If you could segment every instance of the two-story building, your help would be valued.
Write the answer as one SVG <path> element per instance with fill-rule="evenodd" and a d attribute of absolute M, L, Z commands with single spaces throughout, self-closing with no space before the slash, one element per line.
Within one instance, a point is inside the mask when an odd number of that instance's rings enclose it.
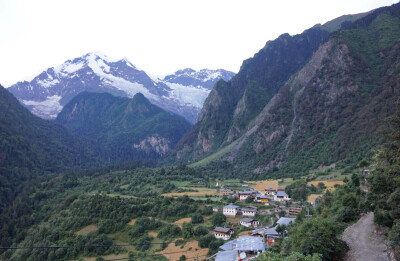
<path fill-rule="evenodd" d="M 253 198 L 255 198 L 257 194 L 257 192 L 253 190 L 249 190 L 245 191 L 239 191 L 237 194 L 239 200 L 241 201 L 245 201 L 248 197 Z"/>
<path fill-rule="evenodd" d="M 266 204 L 269 203 L 269 198 L 266 196 L 256 196 L 255 201 L 257 202 Z"/>
<path fill-rule="evenodd" d="M 239 210 L 239 206 L 237 206 L 233 204 L 230 204 L 223 207 L 223 214 L 226 216 L 235 216 L 237 215 Z"/>
<path fill-rule="evenodd" d="M 241 209 L 241 211 L 243 216 L 245 216 L 254 217 L 257 213 L 258 208 L 253 206 L 247 206 Z"/>
<path fill-rule="evenodd" d="M 233 191 L 227 188 L 221 188 L 219 194 L 221 196 L 229 196 L 233 194 Z"/>
<path fill-rule="evenodd" d="M 244 225 L 242 226 L 257 228 L 260 224 L 260 222 L 258 220 L 250 218 L 244 218 L 240 220 L 240 225 Z"/>
<path fill-rule="evenodd" d="M 286 192 L 278 191 L 274 196 L 274 201 L 279 201 L 277 202 L 285 201 L 289 201 L 290 199 Z"/>
<path fill-rule="evenodd" d="M 234 231 L 230 228 L 218 227 L 216 227 L 213 231 L 215 238 L 219 239 L 228 240 L 230 239 Z"/>
<path fill-rule="evenodd" d="M 270 188 L 267 188 L 264 190 L 264 194 L 267 196 L 274 196 L 276 193 L 277 192 L 275 188 L 269 187 Z"/>

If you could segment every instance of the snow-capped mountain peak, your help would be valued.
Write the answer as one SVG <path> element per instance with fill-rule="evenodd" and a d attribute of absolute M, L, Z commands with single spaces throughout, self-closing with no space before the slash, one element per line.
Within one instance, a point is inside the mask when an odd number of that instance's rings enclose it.
<path fill-rule="evenodd" d="M 140 92 L 153 103 L 167 110 L 183 116 L 190 122 L 194 123 L 202 107 L 203 103 L 215 82 L 220 79 L 228 80 L 235 74 L 224 70 L 213 70 L 203 69 L 198 71 L 188 68 L 162 78 L 150 76 L 132 64 L 127 58 L 113 59 L 100 52 L 91 52 L 79 57 L 65 62 L 58 66 L 50 68 L 44 71 L 29 82 L 19 82 L 8 88 L 23 104 L 35 114 L 41 117 L 51 119 L 56 117 L 66 103 L 82 91 L 97 92 L 107 92 L 115 95 L 131 97 Z"/>
<path fill-rule="evenodd" d="M 181 83 L 188 84 L 194 86 L 198 86 L 200 85 L 210 90 L 211 90 L 216 81 L 220 79 L 227 81 L 233 76 L 233 73 L 231 72 L 220 69 L 216 70 L 204 69 L 197 71 L 190 68 L 185 69 L 176 71 L 174 74 L 165 76 L 164 81 L 175 83 Z"/>

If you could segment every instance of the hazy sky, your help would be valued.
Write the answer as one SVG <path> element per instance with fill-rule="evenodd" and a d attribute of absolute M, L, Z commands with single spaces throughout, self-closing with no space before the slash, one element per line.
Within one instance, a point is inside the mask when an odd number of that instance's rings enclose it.
<path fill-rule="evenodd" d="M 243 60 L 253 56 L 269 40 L 273 40 L 282 33 L 297 34 L 318 23 L 323 23 L 342 15 L 365 12 L 375 8 L 396 3 L 398 0 L 272 0 L 125 0 L 12 0 L 0 0 L 0 83 L 7 87 L 18 81 L 31 78 L 47 68 L 61 64 L 66 60 L 71 59 L 92 51 L 100 51 L 112 58 L 121 58 L 126 57 L 137 67 L 153 74 L 164 75 L 188 67 L 195 69 L 208 68 L 213 69 L 222 68 L 237 72 Z"/>

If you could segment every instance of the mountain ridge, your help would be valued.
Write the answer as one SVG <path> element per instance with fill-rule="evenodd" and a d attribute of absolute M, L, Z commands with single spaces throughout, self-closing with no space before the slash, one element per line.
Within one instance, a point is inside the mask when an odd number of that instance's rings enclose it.
<path fill-rule="evenodd" d="M 349 24 L 345 24 L 344 29 L 330 33 L 316 45 L 316 49 L 295 72 L 289 74 L 285 82 L 278 82 L 278 90 L 258 111 L 250 107 L 243 94 L 235 105 L 230 107 L 230 116 L 225 116 L 226 121 L 220 125 L 223 118 L 219 116 L 220 111 L 212 111 L 226 101 L 233 99 L 232 93 L 214 93 L 219 90 L 217 86 L 206 101 L 198 123 L 180 140 L 176 156 L 185 162 L 191 162 L 206 158 L 226 160 L 250 175 L 268 175 L 275 172 L 286 175 L 302 175 L 310 169 L 337 163 L 354 166 L 360 161 L 371 156 L 374 148 L 380 143 L 377 133 L 379 126 L 385 123 L 380 121 L 394 112 L 391 108 L 399 94 L 392 86 L 396 80 L 398 54 L 397 44 L 400 38 L 399 34 L 396 30 L 399 26 L 399 3 L 390 7 L 378 9 Z M 264 73 L 257 73 L 260 67 L 245 74 L 243 66 L 256 66 L 255 60 L 244 61 L 241 70 L 227 85 L 239 80 L 244 93 L 255 94 L 260 93 L 244 80 L 262 79 Z M 284 48 L 284 39 L 291 39 L 286 33 L 276 40 L 279 48 Z M 247 110 L 256 114 L 243 122 L 244 117 L 240 113 Z M 270 84 L 264 80 L 257 85 Z M 259 53 L 272 44 L 268 43 Z M 294 58 L 290 63 L 297 63 Z M 324 30 L 313 26 L 313 30 L 317 29 Z M 277 52 L 281 57 L 285 54 Z M 247 78 L 241 77 L 244 73 Z M 224 151 L 222 157 L 220 151 Z"/>
<path fill-rule="evenodd" d="M 96 93 L 82 92 L 73 98 L 63 109 L 55 120 L 76 135 L 80 136 L 92 141 L 100 146 L 101 150 L 108 155 L 116 155 L 124 161 L 141 160 L 145 160 L 162 157 L 171 149 L 172 149 L 184 133 L 189 129 L 190 125 L 184 118 L 164 110 L 151 103 L 143 94 L 139 93 L 135 94 L 132 98 L 114 96 L 108 93 Z"/>
<path fill-rule="evenodd" d="M 127 59 L 112 59 L 101 53 L 91 53 L 69 60 L 58 66 L 49 68 L 44 71 L 30 81 L 19 82 L 7 88 L 32 112 L 43 118 L 54 119 L 65 104 L 69 102 L 75 95 L 83 91 L 96 92 L 105 92 L 124 97 L 130 97 L 139 92 L 143 93 L 151 102 L 162 108 L 182 116 L 192 123 L 195 121 L 204 101 L 215 82 L 220 79 L 229 80 L 234 73 L 221 69 L 213 70 L 204 69 L 197 71 L 188 68 L 166 76 L 162 79 L 148 75 L 145 71 L 140 70 Z"/>

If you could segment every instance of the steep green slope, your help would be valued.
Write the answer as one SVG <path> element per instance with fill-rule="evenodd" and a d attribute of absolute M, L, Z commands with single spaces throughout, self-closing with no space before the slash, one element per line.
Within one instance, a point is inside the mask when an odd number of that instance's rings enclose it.
<path fill-rule="evenodd" d="M 8 205 L 19 192 L 23 191 L 24 182 L 30 180 L 37 180 L 53 172 L 86 168 L 95 165 L 100 162 L 98 155 L 95 155 L 93 146 L 87 142 L 74 136 L 61 126 L 52 122 L 41 119 L 33 115 L 25 108 L 20 104 L 14 96 L 0 85 L 0 200 L 0 214 L 4 207 Z"/>
<path fill-rule="evenodd" d="M 346 164 L 355 164 L 365 157 L 370 157 L 373 153 L 372 149 L 381 142 L 379 138 L 379 127 L 385 124 L 384 119 L 394 112 L 394 105 L 400 94 L 398 86 L 399 75 L 400 27 L 399 12 L 400 4 L 392 7 L 381 9 L 358 21 L 350 28 L 333 34 L 319 49 L 307 65 L 286 84 L 259 117 L 260 124 L 256 124 L 258 129 L 247 138 L 244 145 L 235 156 L 237 161 L 257 166 L 256 172 L 269 171 L 274 167 L 281 168 L 282 173 L 300 174 L 308 169 L 341 161 Z M 254 159 L 250 164 L 249 156 Z"/>
<path fill-rule="evenodd" d="M 70 134 L 65 128 L 49 121 L 43 120 L 31 114 L 28 110 L 21 106 L 14 96 L 0 85 L 0 163 L 1 169 L 8 170 L 15 168 L 22 169 L 29 171 L 37 170 L 46 171 L 57 171 L 74 167 L 84 167 L 93 163 L 95 158 L 86 147 L 84 142 Z"/>
<path fill-rule="evenodd" d="M 291 45 L 290 52 L 280 52 L 276 48 L 274 54 L 283 56 L 289 55 L 281 70 L 290 72 L 285 78 L 275 74 L 269 78 L 260 78 L 260 71 L 267 67 L 250 60 L 250 70 L 243 76 L 245 67 L 228 83 L 221 82 L 215 86 L 215 92 L 210 94 L 204 107 L 199 121 L 180 142 L 178 158 L 195 160 L 211 154 L 210 159 L 221 158 L 229 161 L 248 175 L 256 175 L 274 172 L 274 175 L 299 175 L 312 168 L 337 162 L 347 165 L 355 164 L 360 160 L 373 154 L 373 149 L 380 143 L 378 130 L 387 116 L 393 114 L 393 105 L 399 94 L 398 82 L 399 76 L 399 3 L 390 7 L 377 9 L 351 25 L 347 23 L 344 30 L 332 33 L 318 48 L 303 65 L 299 61 L 296 52 Z M 235 105 L 231 102 L 237 89 L 243 90 L 242 95 Z M 277 41 L 282 40 L 282 36 L 275 41 L 283 51 L 287 43 Z M 233 88 L 232 82 L 242 80 L 240 87 Z M 269 93 L 260 90 L 259 86 L 268 86 Z M 270 62 L 278 68 L 277 63 L 263 59 L 266 64 Z M 225 86 L 225 92 L 219 92 L 221 86 Z M 225 108 L 225 114 L 221 114 L 221 108 Z M 275 90 L 270 83 L 276 83 Z M 314 30 L 324 26 L 315 26 Z M 306 32 L 296 37 L 303 37 Z"/>
<path fill-rule="evenodd" d="M 180 117 L 171 113 L 167 112 L 152 104 L 140 93 L 136 95 L 131 99 L 119 97 L 104 93 L 81 93 L 68 103 L 57 117 L 56 122 L 63 125 L 73 133 L 91 140 L 98 144 L 101 148 L 102 152 L 107 155 L 112 159 L 125 160 L 131 160 L 155 158 L 165 155 L 177 142 L 190 127 L 190 124 Z"/>
<path fill-rule="evenodd" d="M 229 143 L 242 134 L 248 124 L 263 108 L 278 91 L 281 86 L 288 80 L 290 76 L 302 67 L 310 58 L 313 53 L 329 33 L 321 27 L 317 26 L 295 36 L 284 34 L 275 40 L 267 42 L 266 46 L 252 58 L 244 61 L 238 74 L 228 82 L 221 81 L 217 82 L 204 104 L 202 111 L 196 124 L 183 138 L 178 145 L 178 158 L 192 157 L 197 158 L 216 150 L 223 144 Z"/>

